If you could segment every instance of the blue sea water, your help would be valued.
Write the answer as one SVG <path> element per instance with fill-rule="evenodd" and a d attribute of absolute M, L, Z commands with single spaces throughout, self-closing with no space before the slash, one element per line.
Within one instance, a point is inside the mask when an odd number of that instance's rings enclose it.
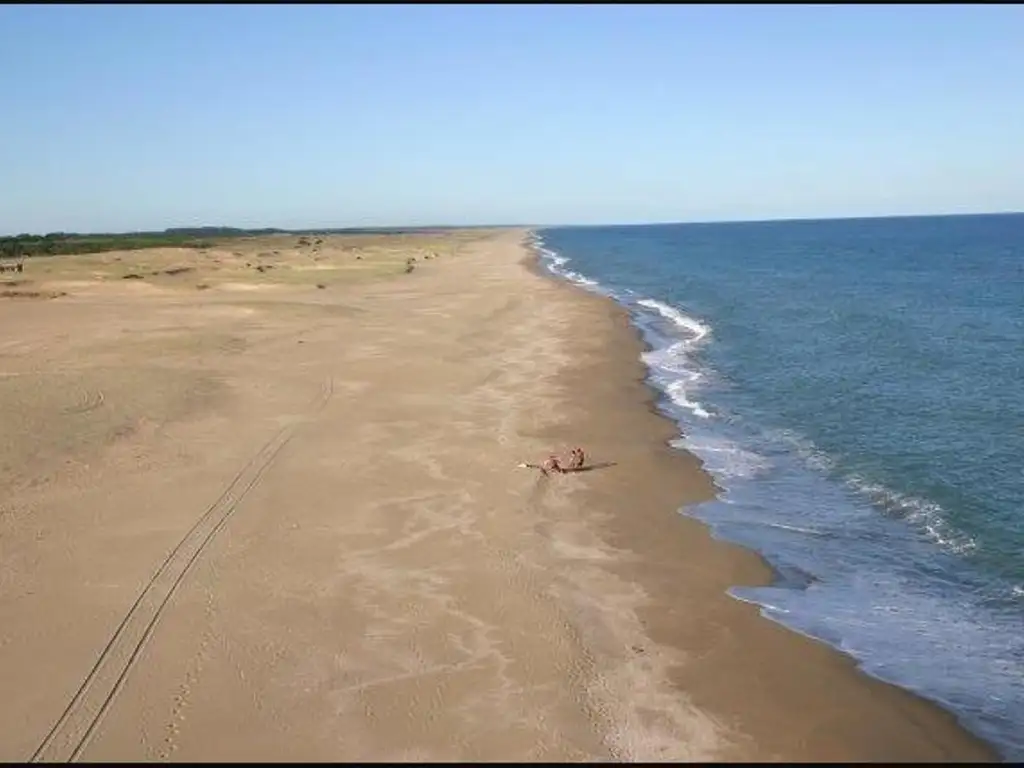
<path fill-rule="evenodd" d="M 540 229 L 533 237 L 551 271 L 627 306 L 648 345 L 649 381 L 664 394 L 662 409 L 680 425 L 678 445 L 700 456 L 721 490 L 717 500 L 682 511 L 708 523 L 715 535 L 757 549 L 779 574 L 772 587 L 733 589 L 734 597 L 759 604 L 765 616 L 852 654 L 866 672 L 939 702 L 1010 760 L 1024 760 L 1024 215 L 1005 215 Z"/>

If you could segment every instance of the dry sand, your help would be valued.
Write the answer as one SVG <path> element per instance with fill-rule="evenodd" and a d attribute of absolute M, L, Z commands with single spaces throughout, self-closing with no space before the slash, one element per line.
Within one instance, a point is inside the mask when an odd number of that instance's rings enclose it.
<path fill-rule="evenodd" d="M 524 269 L 523 232 L 470 231 L 443 235 L 233 241 L 206 251 L 168 250 L 33 260 L 0 302 L 0 760 L 458 760 L 983 760 L 993 755 L 935 706 L 857 673 L 845 657 L 761 619 L 755 610 L 724 595 L 729 585 L 765 582 L 768 570 L 752 553 L 711 540 L 704 527 L 675 513 L 680 504 L 708 498 L 714 490 L 694 458 L 666 448 L 673 427 L 654 414 L 639 362 L 640 343 L 617 306 Z M 549 479 L 515 465 L 580 443 L 603 468 Z"/>

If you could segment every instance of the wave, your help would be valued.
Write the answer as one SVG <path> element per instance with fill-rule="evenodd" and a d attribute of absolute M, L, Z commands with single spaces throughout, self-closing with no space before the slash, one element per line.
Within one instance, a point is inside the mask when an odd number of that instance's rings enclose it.
<path fill-rule="evenodd" d="M 529 246 L 533 248 L 541 260 L 550 272 L 577 285 L 596 292 L 606 293 L 597 281 L 591 279 L 577 272 L 564 268 L 569 259 L 545 247 L 543 239 L 538 235 L 534 235 L 528 242 Z"/>
<path fill-rule="evenodd" d="M 706 339 L 711 334 L 711 327 L 671 306 L 650 298 L 645 298 L 637 301 L 638 305 L 654 310 L 664 318 L 668 320 L 687 333 L 688 337 L 684 343 L 688 349 L 695 347 Z"/>
<path fill-rule="evenodd" d="M 743 448 L 734 442 L 722 437 L 707 435 L 697 436 L 692 434 L 688 437 L 675 439 L 670 443 L 673 447 L 689 451 L 700 457 L 706 469 L 717 478 L 726 479 L 739 479 L 748 480 L 768 472 L 773 466 L 768 458 L 760 454 Z"/>
<path fill-rule="evenodd" d="M 664 392 L 673 404 L 702 419 L 712 419 L 713 413 L 694 397 L 707 378 L 707 373 L 692 356 L 710 338 L 712 330 L 710 326 L 676 308 L 651 298 L 640 298 L 626 303 L 636 315 L 642 328 L 646 325 L 649 331 L 656 332 L 655 322 L 659 320 L 665 323 L 650 350 L 642 354 L 642 360 L 652 373 L 653 383 Z M 644 312 L 650 313 L 645 319 Z"/>
<path fill-rule="evenodd" d="M 880 484 L 869 481 L 858 475 L 853 475 L 845 479 L 846 484 L 854 490 L 869 499 L 874 507 L 891 516 L 899 517 L 922 532 L 935 544 L 947 551 L 960 555 L 965 555 L 975 551 L 979 545 L 973 538 L 956 529 L 946 518 L 945 511 L 939 504 L 897 492 Z"/>
<path fill-rule="evenodd" d="M 816 447 L 812 441 L 790 429 L 765 429 L 764 434 L 769 441 L 778 443 L 787 447 L 811 469 L 827 475 L 833 472 L 837 466 L 833 458 Z"/>
<path fill-rule="evenodd" d="M 949 521 L 947 512 L 937 503 L 899 492 L 855 473 L 849 474 L 842 472 L 835 458 L 822 451 L 810 440 L 791 430 L 766 430 L 765 435 L 771 440 L 776 441 L 788 447 L 811 469 L 823 475 L 832 477 L 866 501 L 871 507 L 887 517 L 900 519 L 944 551 L 958 555 L 968 555 L 978 549 L 977 541 L 957 528 Z"/>
<path fill-rule="evenodd" d="M 627 302 L 642 330 L 646 329 L 651 348 L 642 354 L 642 360 L 651 372 L 652 383 L 666 395 L 672 403 L 693 415 L 703 419 L 710 419 L 714 415 L 694 395 L 708 380 L 708 371 L 694 357 L 695 352 L 709 339 L 712 330 L 709 326 L 675 308 L 649 298 Z M 655 328 L 655 319 L 668 320 L 668 327 Z"/>
<path fill-rule="evenodd" d="M 782 530 L 820 537 L 829 536 L 827 532 L 820 531 L 815 529 L 777 523 L 765 522 L 759 521 L 755 524 L 759 524 L 772 527 Z"/>

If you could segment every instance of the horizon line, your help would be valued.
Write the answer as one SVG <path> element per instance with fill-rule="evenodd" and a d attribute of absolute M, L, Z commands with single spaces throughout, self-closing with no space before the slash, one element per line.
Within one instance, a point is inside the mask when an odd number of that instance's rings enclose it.
<path fill-rule="evenodd" d="M 941 213 L 893 214 L 830 216 L 808 216 L 748 219 L 711 219 L 689 220 L 670 220 L 618 223 L 590 224 L 574 224 L 570 223 L 537 225 L 506 225 L 511 227 L 520 226 L 535 228 L 623 227 L 642 226 L 700 225 L 721 224 L 750 224 L 773 223 L 850 221 L 885 219 L 954 218 L 998 216 L 1013 216 L 1024 215 L 1024 209 L 1018 210 Z M 496 227 L 505 225 L 493 225 Z"/>

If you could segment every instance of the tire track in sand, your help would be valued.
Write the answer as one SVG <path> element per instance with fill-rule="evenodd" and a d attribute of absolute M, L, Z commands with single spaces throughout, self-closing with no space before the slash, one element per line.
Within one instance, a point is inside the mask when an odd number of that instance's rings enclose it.
<path fill-rule="evenodd" d="M 126 614 L 64 711 L 30 758 L 29 762 L 68 762 L 77 760 L 89 742 L 151 636 L 161 615 L 192 566 L 215 536 L 225 525 L 248 493 L 257 486 L 280 452 L 294 436 L 297 425 L 290 425 L 278 431 L 238 473 L 220 496 L 193 525 L 161 564 Z M 323 384 L 320 392 L 311 404 L 311 415 L 319 414 L 333 395 L 334 383 L 330 377 Z"/>

